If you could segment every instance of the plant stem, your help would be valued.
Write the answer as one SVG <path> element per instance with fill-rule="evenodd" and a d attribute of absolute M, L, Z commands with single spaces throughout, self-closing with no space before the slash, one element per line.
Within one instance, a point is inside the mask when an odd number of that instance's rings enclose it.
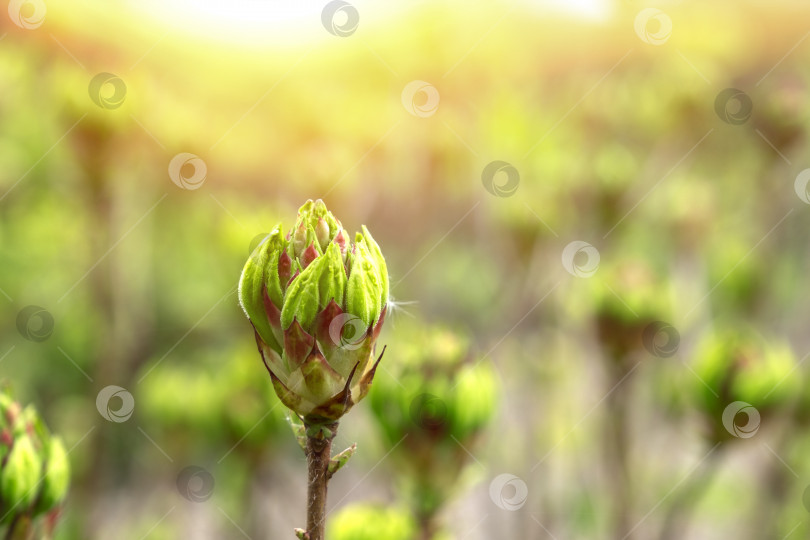
<path fill-rule="evenodd" d="M 7 529 L 5 537 L 6 540 L 12 540 L 14 537 L 16 527 L 20 520 L 21 516 L 20 514 L 15 514 L 12 520 Z"/>
<path fill-rule="evenodd" d="M 435 514 L 431 514 L 420 518 L 419 522 L 420 536 L 420 540 L 432 540 L 436 534 L 437 526 Z"/>
<path fill-rule="evenodd" d="M 324 540 L 325 536 L 326 503 L 327 499 L 327 486 L 329 478 L 328 467 L 331 455 L 331 446 L 337 431 L 338 422 L 322 426 L 315 426 L 307 425 L 307 438 L 306 451 L 308 468 L 307 523 L 307 534 L 310 540 Z"/>
<path fill-rule="evenodd" d="M 698 471 L 694 471 L 687 484 L 677 492 L 665 516 L 659 540 L 671 540 L 688 537 L 687 530 L 693 515 L 699 506 L 701 501 L 719 470 L 721 463 L 720 457 L 723 453 L 723 446 L 719 446 L 703 463 Z"/>

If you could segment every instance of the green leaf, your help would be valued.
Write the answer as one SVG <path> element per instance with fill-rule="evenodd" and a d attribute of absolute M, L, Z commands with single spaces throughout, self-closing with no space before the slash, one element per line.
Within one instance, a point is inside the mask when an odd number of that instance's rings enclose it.
<path fill-rule="evenodd" d="M 330 477 L 335 474 L 338 470 L 344 466 L 355 453 L 357 445 L 355 444 L 339 453 L 331 458 L 328 467 L 328 474 Z"/>
<path fill-rule="evenodd" d="M 295 436 L 298 443 L 302 450 L 306 453 L 306 429 L 303 423 L 297 417 L 293 418 L 292 414 L 287 413 L 287 420 Z"/>

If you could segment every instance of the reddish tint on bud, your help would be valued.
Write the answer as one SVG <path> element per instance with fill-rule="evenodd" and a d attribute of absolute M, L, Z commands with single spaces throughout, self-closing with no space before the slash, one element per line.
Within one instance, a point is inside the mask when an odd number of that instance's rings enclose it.
<path fill-rule="evenodd" d="M 339 418 L 367 393 L 375 372 L 375 344 L 384 320 L 388 302 L 388 277 L 386 264 L 378 246 L 366 228 L 353 241 L 322 201 L 306 202 L 301 208 L 291 234 L 283 235 L 280 224 L 253 253 L 244 268 L 240 282 L 240 301 L 254 328 L 257 342 L 277 394 L 285 405 L 310 422 L 333 421 Z"/>

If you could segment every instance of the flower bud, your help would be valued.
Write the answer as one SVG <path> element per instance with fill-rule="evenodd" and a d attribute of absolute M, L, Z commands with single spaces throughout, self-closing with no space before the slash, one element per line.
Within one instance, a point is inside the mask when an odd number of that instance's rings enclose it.
<path fill-rule="evenodd" d="M 41 460 L 29 436 L 24 435 L 15 439 L 14 444 L 0 473 L 0 497 L 5 508 L 14 508 L 18 512 L 28 509 L 35 499 L 37 494 L 36 490 L 41 469 Z"/>
<path fill-rule="evenodd" d="M 240 281 L 239 300 L 254 328 L 258 346 L 278 396 L 287 407 L 312 422 L 335 421 L 367 394 L 376 369 L 373 359 L 376 341 L 385 318 L 389 298 L 387 268 L 379 247 L 365 227 L 352 244 L 349 236 L 321 200 L 309 200 L 300 208 L 296 222 L 290 233 L 284 236 L 280 224 L 256 249 L 246 263 Z"/>
<path fill-rule="evenodd" d="M 0 511 L 0 517 L 10 520 L 21 517 L 31 518 L 37 514 L 52 510 L 64 497 L 69 483 L 69 466 L 66 453 L 60 439 L 51 437 L 33 407 L 29 406 L 23 409 L 6 394 L 0 392 Z"/>
<path fill-rule="evenodd" d="M 52 437 L 49 442 L 46 452 L 44 465 L 45 469 L 39 498 L 36 506 L 38 511 L 43 512 L 51 509 L 61 502 L 67 493 L 70 474 L 70 467 L 67 453 L 60 438 Z"/>

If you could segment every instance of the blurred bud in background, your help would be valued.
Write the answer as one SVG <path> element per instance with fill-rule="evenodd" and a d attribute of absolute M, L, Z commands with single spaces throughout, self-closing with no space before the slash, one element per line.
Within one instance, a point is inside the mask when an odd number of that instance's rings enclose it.
<path fill-rule="evenodd" d="M 67 493 L 70 475 L 70 468 L 66 450 L 60 438 L 50 435 L 34 408 L 30 406 L 23 408 L 3 391 L 0 395 L 0 474 L 0 524 L 8 538 L 27 538 L 39 529 L 42 537 L 50 537 L 59 505 Z M 41 523 L 33 519 L 43 514 L 49 514 Z"/>
<path fill-rule="evenodd" d="M 395 448 L 391 455 L 402 491 L 416 516 L 423 538 L 434 538 L 440 529 L 436 516 L 460 486 L 462 474 L 477 450 L 480 437 L 494 417 L 498 400 L 498 390 L 492 366 L 473 354 L 468 340 L 453 330 L 406 321 L 395 328 L 398 357 L 392 367 L 378 375 L 375 391 L 371 393 L 371 406 L 376 422 L 388 445 Z"/>
<path fill-rule="evenodd" d="M 787 376 L 796 369 L 796 358 L 787 343 L 776 340 L 766 340 L 753 330 L 743 329 L 721 330 L 708 336 L 699 344 L 694 356 L 693 368 L 696 375 L 689 384 L 689 392 L 692 396 L 691 401 L 698 405 L 707 425 L 709 438 L 714 441 L 722 441 L 734 438 L 749 438 L 755 435 L 760 425 L 781 411 L 787 413 L 798 394 L 801 384 L 800 378 Z"/>

